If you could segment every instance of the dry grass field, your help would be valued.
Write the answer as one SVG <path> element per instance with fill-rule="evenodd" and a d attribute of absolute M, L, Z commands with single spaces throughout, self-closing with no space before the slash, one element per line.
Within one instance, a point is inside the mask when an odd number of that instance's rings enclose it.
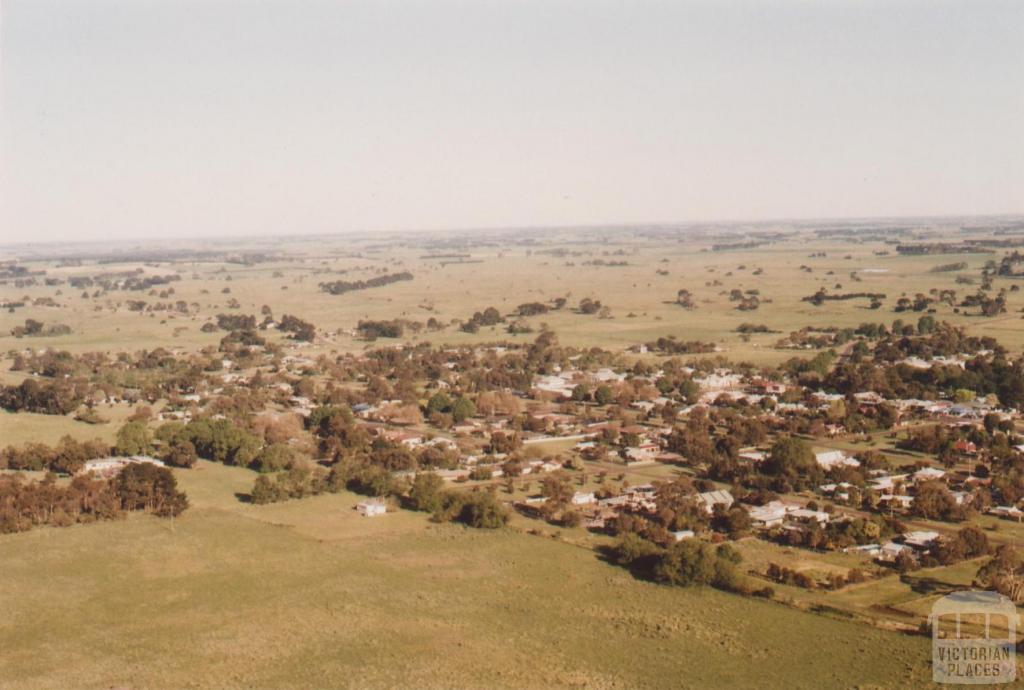
<path fill-rule="evenodd" d="M 362 519 L 352 510 L 356 497 L 345 494 L 263 507 L 240 504 L 232 493 L 249 487 L 250 473 L 203 462 L 198 470 L 178 472 L 194 506 L 173 524 L 150 517 L 64 529 L 41 529 L 0 539 L 4 586 L 0 591 L 0 677 L 4 688 L 477 687 L 702 688 L 922 687 L 929 674 L 927 641 L 710 590 L 682 590 L 635 580 L 625 571 L 600 561 L 592 551 L 512 530 L 481 532 L 431 523 L 422 515 L 400 512 L 375 520 Z"/>
<path fill-rule="evenodd" d="M 199 327 L 219 313 L 228 313 L 227 301 L 234 297 L 241 304 L 236 313 L 257 314 L 265 304 L 276 314 L 293 313 L 329 332 L 352 330 L 360 319 L 463 320 L 491 305 L 507 315 L 520 303 L 566 297 L 570 308 L 587 296 L 611 308 L 611 318 L 581 315 L 568 308 L 527 319 L 536 329 L 546 322 L 565 344 L 621 349 L 663 336 L 714 342 L 730 360 L 777 364 L 795 353 L 772 349 L 780 334 L 755 334 L 745 343 L 734 330 L 742 323 L 760 323 L 784 334 L 808 326 L 852 327 L 867 321 L 889 323 L 896 317 L 915 322 L 919 314 L 892 312 L 897 298 L 938 289 L 955 289 L 959 297 L 976 291 L 981 267 L 996 254 L 897 255 L 893 247 L 880 241 L 854 242 L 803 235 L 751 249 L 710 251 L 710 242 L 652 240 L 626 232 L 587 239 L 555 232 L 536 245 L 492 242 L 457 250 L 469 257 L 454 264 L 424 257 L 448 253 L 411 243 L 328 239 L 274 245 L 282 259 L 248 266 L 215 262 L 145 264 L 113 263 L 47 269 L 50 276 L 85 275 L 142 268 L 147 275 L 183 274 L 169 300 L 126 291 L 87 301 L 67 285 L 56 299 L 62 307 L 31 307 L 0 315 L 0 352 L 19 347 L 58 347 L 76 351 L 180 347 L 189 349 L 217 343 L 221 335 L 200 333 Z M 947 305 L 939 305 L 935 316 L 966 327 L 971 333 L 993 335 L 1016 352 L 1024 346 L 1020 316 L 1024 295 L 1010 292 L 1007 313 L 994 319 L 956 314 Z M 368 279 L 380 271 L 405 271 L 413 273 L 413 280 L 336 296 L 318 290 L 320 281 Z M 486 327 L 471 336 L 450 325 L 442 331 L 409 335 L 407 339 L 453 344 L 510 339 L 502 327 Z M 186 317 L 136 313 L 115 304 L 130 299 L 198 303 L 198 314 Z M 27 317 L 70 325 L 74 335 L 18 341 L 6 334 Z M 822 287 L 832 292 L 880 292 L 888 295 L 880 309 L 870 310 L 865 299 L 826 303 L 819 308 L 800 300 Z M 763 303 L 757 311 L 739 312 L 727 296 L 731 289 L 758 290 Z M 342 333 L 322 344 L 324 351 L 361 349 L 367 344 Z M 4 287 L 3 297 L 54 296 L 54 288 L 38 286 L 17 290 Z M 688 311 L 673 303 L 680 288 L 692 291 L 698 308 Z M 931 272 L 933 267 L 963 260 L 969 266 L 963 271 Z M 975 278 L 976 285 L 956 285 L 958 274 Z M 1012 279 L 996 279 L 996 288 L 1013 286 Z M 588 265 L 596 262 L 626 262 L 626 266 Z"/>

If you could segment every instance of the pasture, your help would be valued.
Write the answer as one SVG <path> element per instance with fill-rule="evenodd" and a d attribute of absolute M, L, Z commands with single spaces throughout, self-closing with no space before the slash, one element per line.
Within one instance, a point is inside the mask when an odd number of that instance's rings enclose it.
<path fill-rule="evenodd" d="M 530 333 L 511 337 L 500 324 L 469 335 L 456 325 L 489 306 L 510 315 L 520 303 L 566 298 L 566 308 L 525 319 L 537 331 L 546 323 L 564 344 L 622 349 L 664 336 L 715 343 L 731 360 L 773 364 L 801 353 L 772 347 L 782 336 L 806 326 L 854 327 L 864 322 L 916 321 L 920 313 L 894 313 L 896 299 L 936 289 L 955 289 L 959 297 L 977 291 L 977 285 L 956 284 L 957 275 L 979 281 L 980 270 L 993 254 L 897 255 L 887 243 L 797 236 L 752 249 L 709 251 L 709 242 L 657 242 L 628 234 L 590 239 L 557 230 L 539 244 L 484 242 L 466 248 L 466 258 L 447 264 L 417 242 L 395 240 L 393 244 L 338 238 L 281 242 L 276 259 L 251 265 L 217 262 L 110 263 L 54 268 L 52 263 L 25 264 L 56 278 L 142 268 L 146 275 L 182 274 L 170 298 L 162 299 L 139 292 L 118 292 L 84 300 L 77 289 L 41 286 L 2 289 L 5 298 L 53 296 L 60 307 L 31 306 L 0 314 L 0 351 L 30 347 L 55 347 L 78 351 L 177 347 L 188 349 L 217 344 L 222 334 L 200 332 L 200 326 L 220 313 L 257 314 L 265 304 L 279 317 L 287 312 L 313 322 L 321 331 L 332 334 L 309 351 L 353 351 L 369 346 L 350 334 L 360 319 L 406 319 L 421 322 L 433 317 L 446 327 L 440 331 L 407 332 L 403 339 L 455 345 L 509 339 L 532 340 Z M 995 336 L 1014 352 L 1024 347 L 1019 313 L 1024 304 L 1020 292 L 1007 292 L 1007 314 L 989 318 L 959 314 L 946 304 L 935 305 L 935 316 L 966 327 L 971 333 Z M 368 279 L 380 272 L 411 271 L 414 280 L 333 296 L 318 289 L 320 281 Z M 7 334 L 27 318 L 71 326 L 74 335 L 17 339 Z M 832 292 L 878 292 L 887 295 L 879 309 L 871 310 L 865 298 L 827 302 L 819 307 L 801 300 L 821 288 Z M 183 300 L 196 306 L 190 315 L 132 312 L 117 303 L 133 299 L 169 302 Z M 739 311 L 728 295 L 733 290 L 756 290 L 762 302 L 756 311 Z M 579 314 L 572 309 L 584 298 L 596 299 L 610 308 L 610 318 Z M 763 324 L 773 331 L 742 338 L 735 330 L 742 323 Z M 688 311 L 674 302 L 679 289 L 692 291 L 696 308 Z M 933 272 L 932 268 L 955 261 L 966 262 L 964 271 Z M 997 277 L 994 287 L 1010 289 L 1018 281 Z M 226 306 L 231 298 L 238 300 L 238 310 Z"/>
<path fill-rule="evenodd" d="M 0 673 L 5 688 L 230 687 L 760 687 L 921 687 L 930 676 L 928 641 L 711 590 L 672 588 L 635 580 L 624 570 L 601 561 L 592 550 L 510 529 L 491 532 L 430 523 L 423 514 L 393 513 L 379 519 L 362 519 L 351 509 L 357 499 L 348 493 L 261 507 L 240 503 L 232 494 L 250 487 L 251 472 L 202 462 L 201 469 L 177 472 L 194 505 L 182 518 L 169 522 L 149 517 L 63 529 L 40 529 L 0 539 L 4 586 L 0 591 Z"/>

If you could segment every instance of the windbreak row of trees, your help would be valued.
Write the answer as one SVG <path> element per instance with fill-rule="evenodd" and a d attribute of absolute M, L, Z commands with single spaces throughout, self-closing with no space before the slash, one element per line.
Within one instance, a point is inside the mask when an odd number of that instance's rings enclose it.
<path fill-rule="evenodd" d="M 88 476 L 76 476 L 69 484 L 58 484 L 53 474 L 40 481 L 26 481 L 20 474 L 0 475 L 0 534 L 25 531 L 41 525 L 60 526 L 114 519 L 132 511 L 143 511 L 162 517 L 175 517 L 188 507 L 187 495 L 177 490 L 177 481 L 169 469 L 146 463 L 128 465 L 115 478 L 105 479 Z"/>

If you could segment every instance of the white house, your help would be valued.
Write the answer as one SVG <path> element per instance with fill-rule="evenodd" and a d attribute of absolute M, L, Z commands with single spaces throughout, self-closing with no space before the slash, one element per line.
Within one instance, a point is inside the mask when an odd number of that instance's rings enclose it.
<path fill-rule="evenodd" d="M 827 524 L 830 520 L 830 516 L 828 512 L 805 509 L 798 509 L 790 512 L 789 517 L 799 522 L 806 523 L 815 522 L 821 525 Z"/>
<path fill-rule="evenodd" d="M 927 467 L 916 471 L 913 475 L 913 480 L 915 483 L 929 481 L 938 480 L 944 477 L 946 473 L 942 470 L 935 468 Z"/>
<path fill-rule="evenodd" d="M 584 505 L 594 503 L 596 502 L 596 495 L 592 492 L 575 492 L 571 500 L 573 505 Z"/>
<path fill-rule="evenodd" d="M 1020 522 L 1024 517 L 1024 512 L 1014 506 L 994 506 L 988 510 L 989 514 L 1008 519 L 1014 519 Z"/>
<path fill-rule="evenodd" d="M 112 457 L 90 460 L 85 462 L 80 473 L 94 473 L 106 477 L 110 477 L 116 475 L 129 465 L 134 464 L 151 464 L 162 468 L 166 465 L 161 461 L 148 456 L 137 455 L 128 457 Z"/>
<path fill-rule="evenodd" d="M 928 548 L 940 537 L 939 533 L 932 531 L 912 531 L 903 534 L 903 542 L 907 545 L 915 549 L 924 550 Z"/>
<path fill-rule="evenodd" d="M 752 522 L 755 527 L 768 528 L 781 525 L 789 509 L 789 507 L 779 501 L 773 501 L 763 506 L 754 506 L 748 509 Z"/>
<path fill-rule="evenodd" d="M 715 505 L 722 505 L 727 509 L 733 504 L 734 499 L 730 492 L 723 490 L 717 490 L 698 494 L 698 498 L 707 513 L 710 514 L 713 512 Z"/>
<path fill-rule="evenodd" d="M 843 451 L 837 450 L 832 450 L 815 453 L 815 460 L 822 468 L 829 469 L 844 465 L 855 467 L 861 464 L 855 459 L 847 457 Z"/>
<path fill-rule="evenodd" d="M 359 513 L 365 517 L 372 517 L 384 515 L 387 511 L 386 506 L 383 502 L 375 500 L 368 500 L 359 502 L 356 507 Z"/>

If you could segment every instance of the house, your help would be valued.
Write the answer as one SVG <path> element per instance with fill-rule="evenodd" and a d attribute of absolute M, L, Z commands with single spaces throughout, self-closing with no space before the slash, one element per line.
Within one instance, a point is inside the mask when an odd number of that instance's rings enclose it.
<path fill-rule="evenodd" d="M 764 395 L 776 395 L 784 393 L 786 389 L 786 385 L 782 383 L 772 381 L 758 378 L 752 381 L 749 388 L 753 393 Z"/>
<path fill-rule="evenodd" d="M 815 459 L 819 466 L 827 470 L 845 465 L 854 467 L 859 466 L 860 462 L 855 459 L 847 457 L 843 451 L 837 450 L 825 451 L 815 453 Z"/>
<path fill-rule="evenodd" d="M 940 536 L 939 533 L 932 531 L 913 531 L 902 534 L 903 543 L 910 547 L 920 551 L 929 549 Z"/>
<path fill-rule="evenodd" d="M 734 503 L 734 499 L 730 492 L 725 490 L 717 490 L 698 494 L 698 499 L 708 514 L 712 513 L 716 505 L 723 505 L 727 510 Z"/>
<path fill-rule="evenodd" d="M 739 459 L 747 461 L 757 465 L 766 459 L 767 455 L 765 452 L 754 449 L 750 449 L 746 450 L 741 450 L 738 454 Z"/>
<path fill-rule="evenodd" d="M 913 474 L 913 481 L 916 483 L 939 480 L 943 478 L 946 474 L 945 471 L 934 468 L 927 467 L 919 470 Z"/>
<path fill-rule="evenodd" d="M 359 502 L 356 507 L 359 513 L 365 517 L 374 517 L 384 515 L 386 512 L 386 506 L 383 502 L 375 500 L 367 500 Z"/>
<path fill-rule="evenodd" d="M 769 528 L 779 526 L 782 524 L 786 515 L 789 510 L 788 506 L 779 501 L 773 501 L 763 506 L 754 506 L 748 509 L 751 520 L 754 527 L 763 528 Z"/>
<path fill-rule="evenodd" d="M 819 525 L 826 525 L 830 520 L 831 516 L 826 512 L 807 509 L 796 509 L 788 513 L 787 518 L 803 524 L 809 524 L 813 522 Z"/>
<path fill-rule="evenodd" d="M 389 430 L 383 434 L 385 438 L 395 443 L 399 443 L 409 449 L 413 449 L 422 445 L 424 440 L 423 435 L 415 432 L 395 431 Z"/>
<path fill-rule="evenodd" d="M 954 445 L 954 450 L 961 454 L 968 455 L 973 455 L 977 453 L 977 445 L 970 441 L 963 439 L 959 439 Z"/>
<path fill-rule="evenodd" d="M 905 495 L 884 494 L 879 497 L 879 505 L 891 510 L 909 510 L 913 503 L 913 497 Z"/>
<path fill-rule="evenodd" d="M 1013 519 L 1020 522 L 1024 519 L 1024 512 L 1014 506 L 994 506 L 988 510 L 988 513 L 1004 519 Z"/>
<path fill-rule="evenodd" d="M 882 545 L 877 554 L 877 559 L 882 562 L 886 562 L 890 563 L 895 562 L 898 556 L 903 553 L 912 553 L 912 549 L 908 546 L 890 541 Z"/>
<path fill-rule="evenodd" d="M 86 474 L 93 473 L 106 478 L 112 477 L 118 474 L 126 467 L 132 464 L 151 464 L 162 468 L 166 465 L 161 461 L 148 456 L 137 455 L 128 457 L 111 457 L 86 461 L 78 474 Z"/>
<path fill-rule="evenodd" d="M 627 465 L 646 463 L 654 463 L 658 448 L 657 446 L 652 444 L 647 446 L 637 446 L 625 448 L 622 452 L 623 459 Z"/>
<path fill-rule="evenodd" d="M 887 475 L 883 474 L 872 479 L 868 483 L 870 488 L 879 491 L 891 492 L 896 486 L 898 482 L 901 483 L 906 479 L 908 475 Z"/>
<path fill-rule="evenodd" d="M 570 399 L 576 386 L 567 375 L 546 376 L 542 376 L 538 378 L 533 387 L 539 391 L 555 394 L 561 398 Z"/>
<path fill-rule="evenodd" d="M 682 541 L 684 539 L 692 538 L 696 535 L 693 530 L 680 530 L 678 531 L 670 532 L 676 542 Z"/>
<path fill-rule="evenodd" d="M 575 492 L 571 500 L 573 505 L 586 505 L 596 502 L 596 495 L 592 492 Z"/>

